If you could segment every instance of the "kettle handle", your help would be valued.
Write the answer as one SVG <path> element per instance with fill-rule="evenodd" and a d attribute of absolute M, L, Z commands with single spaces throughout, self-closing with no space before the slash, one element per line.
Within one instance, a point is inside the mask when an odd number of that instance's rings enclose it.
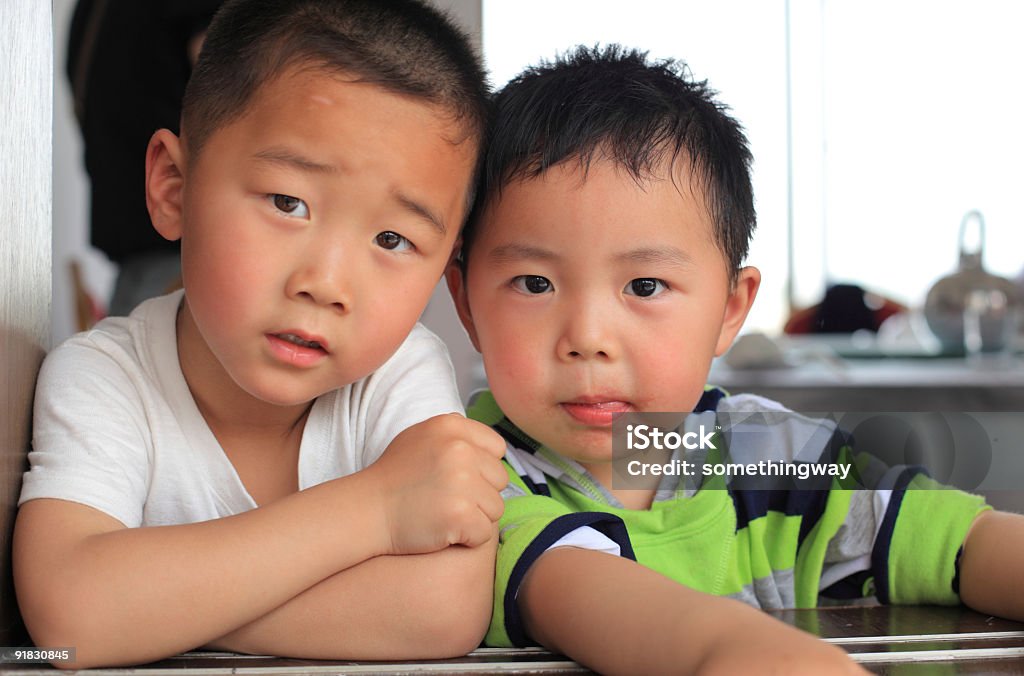
<path fill-rule="evenodd" d="M 959 247 L 960 265 L 961 269 L 971 268 L 976 269 L 982 267 L 982 256 L 985 245 L 985 225 L 982 213 L 978 210 L 970 210 L 964 216 L 961 222 L 959 233 Z M 980 236 L 979 241 L 979 248 L 974 252 L 968 252 L 965 247 L 965 237 L 968 225 L 972 220 L 977 222 Z"/>

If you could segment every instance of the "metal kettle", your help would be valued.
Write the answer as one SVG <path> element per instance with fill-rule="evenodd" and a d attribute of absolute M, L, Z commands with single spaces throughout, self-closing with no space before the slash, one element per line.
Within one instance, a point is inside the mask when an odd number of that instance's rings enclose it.
<path fill-rule="evenodd" d="M 940 342 L 944 353 L 995 352 L 1004 349 L 1013 338 L 1022 304 L 1020 291 L 1012 281 L 985 271 L 982 262 L 985 239 L 985 228 L 983 216 L 978 210 L 971 210 L 961 220 L 959 236 L 959 271 L 938 280 L 927 293 L 924 312 L 928 326 Z M 972 221 L 976 223 L 981 232 L 978 251 L 968 252 L 964 244 L 967 227 Z"/>

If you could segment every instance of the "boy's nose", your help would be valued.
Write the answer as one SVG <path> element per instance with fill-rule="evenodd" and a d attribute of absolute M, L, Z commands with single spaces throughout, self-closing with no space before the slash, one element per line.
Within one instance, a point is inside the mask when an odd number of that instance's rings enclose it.
<path fill-rule="evenodd" d="M 350 287 L 352 272 L 343 261 L 321 256 L 312 256 L 289 277 L 286 293 L 290 297 L 300 299 L 330 308 L 340 313 L 349 312 L 352 307 L 352 291 Z"/>
<path fill-rule="evenodd" d="M 593 307 L 587 308 L 585 302 L 577 306 L 565 320 L 557 346 L 558 357 L 564 361 L 591 359 L 610 360 L 615 358 L 617 351 L 611 318 L 601 312 L 599 308 Z"/>

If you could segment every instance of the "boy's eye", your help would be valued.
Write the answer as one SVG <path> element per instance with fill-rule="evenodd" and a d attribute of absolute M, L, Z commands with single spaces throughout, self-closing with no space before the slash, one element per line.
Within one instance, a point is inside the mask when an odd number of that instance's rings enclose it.
<path fill-rule="evenodd" d="M 522 292 L 530 294 L 542 294 L 553 290 L 553 286 L 549 280 L 543 276 L 531 275 L 522 275 L 513 278 L 512 283 L 513 287 Z"/>
<path fill-rule="evenodd" d="M 270 197 L 276 209 L 290 217 L 299 218 L 309 218 L 309 213 L 308 206 L 299 198 L 281 194 L 271 194 Z"/>
<path fill-rule="evenodd" d="M 385 231 L 376 235 L 375 241 L 381 248 L 392 251 L 404 251 L 413 248 L 412 243 L 405 237 L 392 231 Z"/>
<path fill-rule="evenodd" d="M 668 288 L 661 280 L 653 278 L 639 278 L 633 280 L 625 287 L 624 292 L 629 295 L 635 295 L 639 297 L 651 297 L 659 294 Z"/>

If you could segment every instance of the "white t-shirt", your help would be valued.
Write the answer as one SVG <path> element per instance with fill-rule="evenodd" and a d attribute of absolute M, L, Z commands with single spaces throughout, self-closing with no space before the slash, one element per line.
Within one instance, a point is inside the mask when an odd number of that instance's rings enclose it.
<path fill-rule="evenodd" d="M 257 506 L 200 413 L 185 382 L 177 356 L 175 316 L 183 295 L 181 291 L 142 303 L 128 318 L 107 318 L 90 331 L 73 336 L 50 353 L 43 363 L 36 389 L 30 469 L 25 475 L 19 505 L 36 498 L 57 498 L 81 503 L 105 512 L 129 527 L 191 523 L 233 515 Z M 451 364 L 443 341 L 418 324 L 392 357 L 368 377 L 317 398 L 310 412 L 301 441 L 298 468 L 300 490 L 361 470 L 375 461 L 399 432 L 434 415 L 462 411 Z"/>

